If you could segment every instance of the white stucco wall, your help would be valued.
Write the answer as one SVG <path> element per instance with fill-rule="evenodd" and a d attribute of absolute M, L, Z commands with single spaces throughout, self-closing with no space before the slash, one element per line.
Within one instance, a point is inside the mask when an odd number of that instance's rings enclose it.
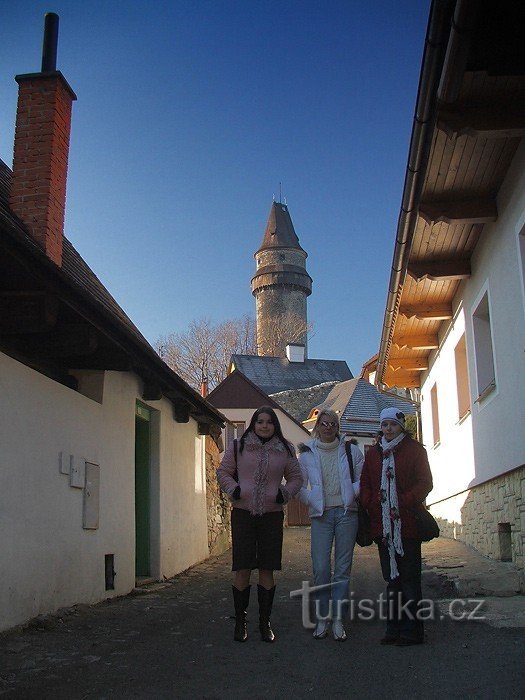
<path fill-rule="evenodd" d="M 422 387 L 421 398 L 421 415 L 423 442 L 426 448 L 433 476 L 434 487 L 426 502 L 432 503 L 464 490 L 474 477 L 475 473 L 472 439 L 472 421 L 470 413 L 463 420 L 459 420 L 455 359 L 454 351 L 465 329 L 465 320 L 463 310 L 459 307 L 442 346 L 434 355 L 432 366 Z M 433 425 L 430 392 L 435 383 L 437 385 L 440 437 L 440 441 L 434 445 L 433 440 Z"/>
<path fill-rule="evenodd" d="M 523 440 L 523 427 L 525 423 L 525 313 L 523 291 L 523 279 L 518 244 L 518 234 L 525 224 L 525 142 L 522 142 L 497 199 L 498 221 L 484 227 L 484 232 L 471 260 L 473 273 L 464 290 L 464 301 L 467 319 L 467 342 L 471 390 L 477 399 L 476 382 L 473 378 L 475 364 L 473 349 L 471 316 L 482 290 L 488 288 L 496 377 L 496 389 L 480 403 L 473 403 L 473 432 L 476 469 L 475 482 L 479 483 L 525 463 L 525 446 Z"/>
<path fill-rule="evenodd" d="M 196 422 L 190 418 L 189 423 L 174 423 L 171 411 L 162 411 L 161 424 L 160 531 L 162 545 L 160 555 L 160 569 L 158 578 L 170 577 L 207 558 L 208 554 L 206 499 L 206 485 L 204 455 L 204 436 L 198 436 Z"/>
<path fill-rule="evenodd" d="M 140 380 L 129 373 L 105 372 L 102 404 L 59 384 L 0 353 L 0 533 L 0 560 L 3 566 L 0 581 L 0 630 L 7 629 L 40 614 L 78 603 L 91 603 L 129 592 L 135 585 L 135 513 L 134 509 L 135 431 L 135 404 L 140 395 Z M 206 504 L 202 438 L 197 436 L 197 424 L 192 418 L 186 425 L 174 422 L 171 404 L 164 399 L 150 404 L 155 410 L 152 421 L 151 516 L 152 575 L 171 576 L 207 557 Z M 68 460 L 71 454 L 79 461 L 87 460 L 100 465 L 100 505 L 98 530 L 83 530 L 83 489 L 70 487 L 70 476 L 59 471 L 59 452 Z M 115 590 L 105 590 L 104 554 L 114 554 Z"/>
<path fill-rule="evenodd" d="M 451 496 L 474 485 L 495 477 L 524 463 L 523 426 L 525 422 L 525 316 L 523 276 L 519 251 L 518 234 L 525 224 L 525 143 L 521 143 L 498 197 L 498 221 L 486 225 L 471 261 L 472 276 L 462 283 L 453 304 L 455 318 L 441 340 L 441 346 L 432 356 L 431 367 L 423 384 L 421 409 L 423 433 L 434 477 L 434 489 L 428 498 L 429 503 Z M 478 402 L 472 320 L 472 315 L 485 289 L 488 290 L 496 380 L 496 389 Z M 454 349 L 463 331 L 466 338 L 472 412 L 463 422 L 458 423 L 456 380 Z M 430 390 L 437 383 L 441 439 L 439 445 L 433 447 Z"/>
<path fill-rule="evenodd" d="M 134 524 L 133 491 L 134 444 L 122 437 L 134 434 L 134 414 L 123 410 L 126 396 L 135 396 L 133 382 L 122 375 L 113 395 L 105 386 L 107 401 L 102 405 L 39 374 L 0 353 L 0 442 L 2 446 L 0 476 L 0 559 L 2 563 L 0 582 L 0 629 L 5 629 L 39 614 L 79 602 L 93 602 L 109 596 L 128 592 L 134 586 Z M 100 502 L 100 527 L 96 530 L 84 530 L 82 526 L 83 490 L 69 486 L 69 476 L 59 472 L 59 452 L 69 459 L 69 455 L 99 464 L 101 471 Z M 104 556 L 107 552 L 115 554 L 115 591 L 105 591 Z"/>

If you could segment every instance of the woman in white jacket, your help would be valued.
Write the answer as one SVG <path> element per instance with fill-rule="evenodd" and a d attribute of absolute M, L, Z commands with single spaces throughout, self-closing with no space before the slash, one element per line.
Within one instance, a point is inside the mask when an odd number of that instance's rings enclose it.
<path fill-rule="evenodd" d="M 345 441 L 340 435 L 338 415 L 333 411 L 326 409 L 319 414 L 313 432 L 314 439 L 298 446 L 303 482 L 298 498 L 308 506 L 311 519 L 311 551 L 314 585 L 319 588 L 316 592 L 316 616 L 317 622 L 313 635 L 317 639 L 326 638 L 331 619 L 334 640 L 344 641 L 346 637 L 343 621 L 347 608 L 352 561 L 358 525 L 358 508 L 356 500 L 359 494 L 359 481 L 364 459 L 362 453 L 355 444 L 348 444 L 352 457 L 354 478 L 352 482 Z M 331 563 L 334 541 L 335 545 L 333 575 Z"/>

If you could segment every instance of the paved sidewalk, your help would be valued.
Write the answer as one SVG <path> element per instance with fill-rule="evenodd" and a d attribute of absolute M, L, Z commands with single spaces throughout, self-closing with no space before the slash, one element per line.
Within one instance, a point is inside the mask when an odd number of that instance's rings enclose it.
<path fill-rule="evenodd" d="M 520 594 L 520 573 L 513 563 L 491 560 L 467 545 L 456 540 L 440 537 L 422 545 L 424 566 L 423 581 L 438 577 L 442 583 L 442 592 L 438 597 L 442 611 L 447 610 L 452 599 L 470 599 L 483 600 L 482 612 L 487 623 L 497 627 L 525 627 L 525 596 Z"/>

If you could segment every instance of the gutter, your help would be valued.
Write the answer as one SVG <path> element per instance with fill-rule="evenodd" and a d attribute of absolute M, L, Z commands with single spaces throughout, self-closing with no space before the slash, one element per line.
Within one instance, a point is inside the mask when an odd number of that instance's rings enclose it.
<path fill-rule="evenodd" d="M 437 116 L 437 93 L 440 83 L 445 83 L 445 77 L 442 73 L 450 30 L 450 22 L 456 3 L 449 0 L 433 0 L 428 24 L 415 112 L 401 206 L 398 222 L 395 246 L 377 364 L 376 385 L 382 385 L 392 341 L 394 327 L 397 316 L 402 289 L 405 279 L 418 212 L 418 207 L 424 182 Z M 450 73 L 455 72 L 453 62 L 448 61 L 446 68 Z M 458 0 L 457 9 L 464 5 L 463 0 Z"/>

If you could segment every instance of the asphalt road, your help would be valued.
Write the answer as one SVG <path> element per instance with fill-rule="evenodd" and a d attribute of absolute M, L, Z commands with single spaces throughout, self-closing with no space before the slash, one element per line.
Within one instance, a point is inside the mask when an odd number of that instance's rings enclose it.
<path fill-rule="evenodd" d="M 253 591 L 249 614 L 249 640 L 243 644 L 232 641 L 230 553 L 207 561 L 163 584 L 154 584 L 140 593 L 93 606 L 79 606 L 33 622 L 25 629 L 0 636 L 0 696 L 8 698 L 62 699 L 195 698 L 308 698 L 322 696 L 372 698 L 524 698 L 525 677 L 524 664 L 525 628 L 494 628 L 478 620 L 453 620 L 447 615 L 426 624 L 426 645 L 404 648 L 379 646 L 384 623 L 377 619 L 354 619 L 347 625 L 348 641 L 339 644 L 331 638 L 316 641 L 302 623 L 300 599 L 290 599 L 289 592 L 300 588 L 310 577 L 309 528 L 290 528 L 285 535 L 283 570 L 279 576 L 272 623 L 277 639 L 275 644 L 263 644 L 258 636 L 256 597 Z M 375 548 L 356 549 L 352 587 L 352 599 L 376 601 L 383 589 Z M 445 580 L 431 574 L 425 576 L 425 596 L 435 599 L 451 598 Z"/>

